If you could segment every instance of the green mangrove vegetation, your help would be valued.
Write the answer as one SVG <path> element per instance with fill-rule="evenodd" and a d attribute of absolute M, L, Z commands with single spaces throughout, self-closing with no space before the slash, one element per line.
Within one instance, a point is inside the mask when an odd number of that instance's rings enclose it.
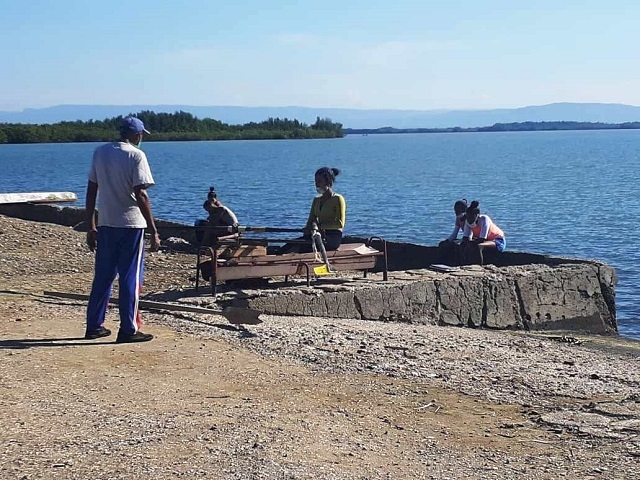
<path fill-rule="evenodd" d="M 210 140 L 286 139 L 333 138 L 343 137 L 342 125 L 331 121 L 331 119 L 317 117 L 316 122 L 310 125 L 294 120 L 275 118 L 270 118 L 259 123 L 253 122 L 242 125 L 230 125 L 211 118 L 199 119 L 191 114 L 183 111 L 172 113 L 156 113 L 148 110 L 130 114 L 141 119 L 151 133 L 144 141 L 187 141 Z M 0 123 L 0 143 L 20 144 L 33 143 L 107 142 L 119 138 L 118 129 L 123 117 L 119 116 L 103 120 L 77 121 L 68 121 L 51 124 L 30 124 Z"/>

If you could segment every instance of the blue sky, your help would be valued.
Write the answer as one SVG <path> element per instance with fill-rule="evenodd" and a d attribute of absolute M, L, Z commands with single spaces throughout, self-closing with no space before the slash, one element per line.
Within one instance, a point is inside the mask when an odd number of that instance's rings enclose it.
<path fill-rule="evenodd" d="M 64 104 L 143 104 L 275 106 L 292 105 L 326 107 L 416 109 L 470 109 L 521 106 L 565 101 L 640 104 L 640 1 L 489 1 L 371 0 L 277 1 L 197 1 L 165 2 L 141 0 L 136 2 L 55 1 L 32 0 L 28 2 L 0 0 L 0 110 L 18 110 Z"/>

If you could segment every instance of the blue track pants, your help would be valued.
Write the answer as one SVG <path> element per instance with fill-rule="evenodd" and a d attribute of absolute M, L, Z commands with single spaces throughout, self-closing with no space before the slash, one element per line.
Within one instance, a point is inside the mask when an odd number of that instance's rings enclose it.
<path fill-rule="evenodd" d="M 104 227 L 98 227 L 95 273 L 87 310 L 87 330 L 95 330 L 103 325 L 109 300 L 111 295 L 112 286 L 117 274 L 119 278 L 119 299 L 120 331 L 124 334 L 134 334 L 140 327 L 142 322 L 138 307 L 138 301 L 144 273 L 144 229 Z"/>

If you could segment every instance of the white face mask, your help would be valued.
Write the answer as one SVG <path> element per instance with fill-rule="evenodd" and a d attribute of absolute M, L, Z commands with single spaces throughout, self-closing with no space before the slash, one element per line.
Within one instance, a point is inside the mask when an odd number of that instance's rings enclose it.
<path fill-rule="evenodd" d="M 126 139 L 128 140 L 122 140 L 129 144 L 134 146 L 140 149 L 141 149 L 142 142 L 142 138 L 138 143 L 134 143 L 132 140 Z"/>
<path fill-rule="evenodd" d="M 318 194 L 323 195 L 326 191 L 328 189 L 321 187 L 316 187 L 316 190 Z"/>
<path fill-rule="evenodd" d="M 138 134 L 140 135 L 140 139 L 137 145 L 136 144 L 137 148 L 141 149 L 141 147 L 143 140 L 143 135 L 142 133 Z"/>

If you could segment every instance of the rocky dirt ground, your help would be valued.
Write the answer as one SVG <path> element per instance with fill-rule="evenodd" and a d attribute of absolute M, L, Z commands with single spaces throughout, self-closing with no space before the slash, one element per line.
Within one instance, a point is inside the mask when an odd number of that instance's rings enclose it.
<path fill-rule="evenodd" d="M 558 332 L 542 335 L 322 318 L 262 316 L 263 324 L 238 329 L 216 314 L 145 312 L 145 330 L 157 336 L 152 343 L 116 346 L 114 337 L 84 342 L 84 302 L 45 297 L 44 291 L 89 293 L 93 258 L 84 245 L 84 234 L 65 227 L 0 217 L 0 421 L 0 478 L 32 479 L 49 478 L 391 479 L 531 479 L 574 478 L 640 479 L 640 345 L 617 337 L 586 337 Z M 158 300 L 166 290 L 192 296 L 193 256 L 160 251 L 147 257 L 146 291 Z M 117 331 L 116 308 L 110 310 L 107 326 Z"/>

